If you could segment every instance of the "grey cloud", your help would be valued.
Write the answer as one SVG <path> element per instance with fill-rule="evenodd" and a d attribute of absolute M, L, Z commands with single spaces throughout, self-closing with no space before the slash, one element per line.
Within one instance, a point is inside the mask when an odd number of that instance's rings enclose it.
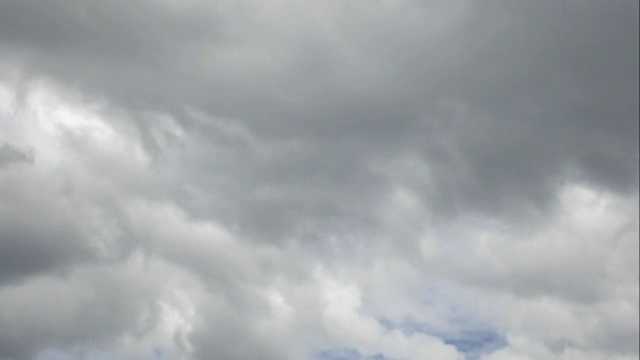
<path fill-rule="evenodd" d="M 3 189 L 0 193 L 0 198 L 3 202 L 0 206 L 0 249 L 0 284 L 7 284 L 41 272 L 55 271 L 67 268 L 80 261 L 92 258 L 92 252 L 75 221 L 63 204 L 46 196 L 58 194 L 49 194 L 36 186 L 29 187 L 29 179 L 21 179 L 17 182 L 13 179 L 2 178 L 2 185 Z M 3 171 L 11 171 L 11 167 Z"/>
<path fill-rule="evenodd" d="M 110 7 L 85 15 L 90 18 L 109 14 L 123 22 L 122 26 L 90 29 L 122 46 L 140 36 L 144 45 L 134 47 L 146 58 L 155 58 L 163 65 L 139 64 L 133 51 L 115 52 L 93 42 L 60 35 L 60 39 L 70 40 L 81 55 L 50 50 L 35 43 L 28 48 L 45 56 L 46 62 L 24 54 L 36 71 L 67 79 L 83 88 L 107 94 L 123 104 L 149 107 L 186 104 L 198 106 L 212 114 L 227 116 L 245 122 L 261 136 L 309 139 L 319 144 L 313 149 L 317 161 L 306 159 L 304 173 L 317 173 L 334 187 L 346 182 L 328 177 L 332 172 L 321 164 L 335 164 L 335 144 L 348 143 L 340 158 L 421 150 L 427 162 L 435 168 L 433 198 L 427 198 L 449 211 L 467 207 L 498 213 L 511 213 L 514 204 L 531 203 L 545 206 L 567 167 L 573 166 L 588 179 L 623 190 L 632 189 L 637 181 L 637 113 L 636 39 L 633 1 L 609 6 L 581 2 L 526 5 L 483 2 L 463 8 L 431 2 L 413 4 L 426 14 L 436 10 L 453 17 L 452 24 L 440 28 L 422 22 L 403 24 L 363 16 L 362 23 L 346 26 L 340 21 L 334 30 L 344 43 L 320 38 L 313 27 L 303 38 L 286 32 L 281 39 L 258 33 L 261 29 L 240 15 L 201 12 L 210 18 L 206 33 L 215 32 L 218 17 L 226 15 L 249 28 L 242 34 L 250 44 L 230 49 L 239 53 L 240 66 L 212 61 L 209 67 L 201 67 L 199 59 L 211 52 L 223 59 L 228 48 L 224 38 L 189 37 L 194 46 L 186 50 L 182 41 L 165 34 L 182 33 L 191 19 L 183 13 L 173 13 L 167 7 L 133 4 L 122 16 L 123 7 Z M 261 64 L 250 54 L 251 41 L 264 41 L 265 56 L 277 56 L 275 63 L 260 70 L 253 79 L 240 77 L 241 73 Z M 42 32 L 35 21 L 19 33 L 5 35 L 10 42 L 28 44 L 21 36 L 37 37 L 62 32 L 54 26 Z M 345 176 L 359 179 L 369 177 L 363 160 L 338 170 Z M 365 88 L 353 89 L 343 76 L 368 67 L 375 69 L 362 75 Z M 342 45 L 357 54 L 355 66 L 338 56 Z M 440 104 L 449 101 L 465 109 L 464 114 L 456 114 Z M 175 53 L 183 52 L 193 60 L 193 65 L 180 63 Z M 74 26 L 74 33 L 86 33 L 77 21 L 64 26 Z M 161 41 L 174 52 L 168 53 L 152 45 Z M 388 18 L 407 16 L 403 10 L 394 10 Z M 382 28 L 389 34 L 373 32 L 371 25 Z M 14 5 L 17 18 L 24 5 Z M 175 116 L 182 122 L 189 122 L 180 112 Z M 118 78 L 117 88 L 102 82 L 110 82 Z M 127 69 L 133 63 L 138 71 L 132 74 Z M 66 7 L 68 14 L 81 11 L 72 7 Z M 52 15 L 41 23 L 54 24 Z M 372 10 L 360 4 L 354 10 Z M 148 25 L 139 29 L 142 17 Z M 155 26 L 166 30 L 151 32 Z"/>
<path fill-rule="evenodd" d="M 140 337 L 150 327 L 155 326 L 160 317 L 156 301 L 162 285 L 152 278 L 152 274 L 140 272 L 134 261 L 127 263 L 82 266 L 63 276 L 41 276 L 30 282 L 11 287 L 4 287 L 0 293 L 0 299 L 3 305 L 0 311 L 0 359 L 33 359 L 43 349 L 55 347 L 94 346 L 116 346 L 123 336 Z"/>
<path fill-rule="evenodd" d="M 0 5 L 0 58 L 22 74 L 26 88 L 44 78 L 68 92 L 79 92 L 83 101 L 101 103 L 119 140 L 141 146 L 148 162 L 128 163 L 122 153 L 99 152 L 79 135 L 60 135 L 68 146 L 61 151 L 80 155 L 53 172 L 11 145 L 0 146 L 0 174 L 17 171 L 14 162 L 31 161 L 43 179 L 27 185 L 9 176 L 0 228 L 0 284 L 12 284 L 46 272 L 65 271 L 79 265 L 103 260 L 86 244 L 95 230 L 81 227 L 84 211 L 93 207 L 104 210 L 93 219 L 118 233 L 113 258 L 126 258 L 136 248 L 196 273 L 208 290 L 230 303 L 226 314 L 203 307 L 208 322 L 225 324 L 202 326 L 194 336 L 196 357 L 204 358 L 217 347 L 222 358 L 250 358 L 255 351 L 283 359 L 287 355 L 251 330 L 249 314 L 259 317 L 262 301 L 243 303 L 254 290 L 273 283 L 277 277 L 255 275 L 264 264 L 240 265 L 254 261 L 276 262 L 275 272 L 287 279 L 293 277 L 284 260 L 252 257 L 263 245 L 280 251 L 294 245 L 314 250 L 298 261 L 336 266 L 359 253 L 399 256 L 421 269 L 420 243 L 425 232 L 437 234 L 452 223 L 466 231 L 468 218 L 498 222 L 513 239 L 547 225 L 557 216 L 560 190 L 571 183 L 586 183 L 605 192 L 635 198 L 638 190 L 638 5 L 636 1 L 452 1 L 346 2 L 261 4 L 249 1 L 219 3 L 216 7 L 200 1 L 174 2 L 114 1 L 91 4 L 60 0 L 45 2 L 8 0 Z M 559 262 L 541 270 L 542 257 L 533 266 L 504 274 L 482 262 L 471 264 L 478 278 L 466 278 L 454 257 L 431 266 L 460 282 L 501 289 L 528 299 L 542 294 L 581 304 L 602 301 L 613 295 L 604 254 L 593 253 L 565 269 Z M 141 229 L 135 212 L 123 209 L 138 201 L 175 207 L 189 229 L 212 221 L 230 232 L 243 256 L 223 256 L 224 251 L 198 248 L 197 242 L 215 241 L 184 229 L 166 236 L 171 219 L 156 220 L 158 230 Z M 65 176 L 71 179 L 71 191 L 49 191 L 41 202 L 27 191 L 58 183 Z M 476 233 L 465 238 L 440 240 L 443 246 L 469 246 Z M 403 190 L 411 204 L 399 205 L 388 199 Z M 62 199 L 79 202 L 81 209 L 62 208 Z M 228 344 L 230 336 L 246 339 L 237 348 Z M 615 341 L 604 340 L 602 348 L 616 348 Z M 541 279 L 541 274 L 563 273 L 557 278 Z M 594 262 L 588 273 L 581 273 L 588 259 Z M 309 267 L 297 268 L 309 282 Z"/>
<path fill-rule="evenodd" d="M 3 144 L 0 147 L 0 167 L 5 167 L 12 163 L 25 162 L 29 163 L 33 162 L 33 155 L 23 151 L 10 144 Z"/>
<path fill-rule="evenodd" d="M 15 219 L 5 218 L 0 222 L 3 229 L 0 234 L 0 283 L 5 284 L 41 272 L 56 270 L 67 267 L 80 259 L 91 256 L 89 249 L 84 249 L 77 235 L 70 229 L 65 229 L 65 225 L 57 226 L 41 222 L 29 223 L 21 223 Z"/>

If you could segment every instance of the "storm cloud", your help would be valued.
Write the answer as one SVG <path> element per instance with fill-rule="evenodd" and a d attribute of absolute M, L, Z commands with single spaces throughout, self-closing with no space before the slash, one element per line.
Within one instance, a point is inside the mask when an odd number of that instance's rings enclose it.
<path fill-rule="evenodd" d="M 5 0 L 0 5 L 0 359 L 234 359 L 550 359 L 634 359 L 640 355 L 638 314 L 639 48 L 638 1 L 362 0 L 121 1 Z"/>

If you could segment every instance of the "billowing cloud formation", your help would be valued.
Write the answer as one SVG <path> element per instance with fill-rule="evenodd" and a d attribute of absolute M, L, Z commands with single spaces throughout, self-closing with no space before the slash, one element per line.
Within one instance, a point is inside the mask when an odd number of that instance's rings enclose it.
<path fill-rule="evenodd" d="M 503 1 L 499 0 L 299 1 L 104 1 L 100 2 L 7 0 L 0 3 L 0 359 L 205 359 L 228 360 L 259 359 L 546 359 L 637 359 L 639 355 L 638 90 L 638 3 L 634 1 Z"/>

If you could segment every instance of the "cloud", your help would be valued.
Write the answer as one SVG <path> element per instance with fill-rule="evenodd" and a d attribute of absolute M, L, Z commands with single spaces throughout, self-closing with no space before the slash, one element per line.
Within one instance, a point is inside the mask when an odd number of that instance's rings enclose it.
<path fill-rule="evenodd" d="M 73 358 L 83 351 L 126 359 L 151 358 L 154 354 L 177 359 L 305 359 L 313 356 L 398 359 L 571 359 L 632 358 L 638 356 L 638 59 L 638 2 L 546 1 L 531 3 L 496 0 L 308 1 L 115 1 L 86 4 L 61 0 L 45 2 L 7 0 L 0 7 L 0 359 Z"/>
<path fill-rule="evenodd" d="M 41 276 L 19 285 L 5 286 L 0 293 L 2 304 L 0 333 L 2 341 L 3 357 L 14 358 L 34 358 L 37 352 L 51 346 L 66 347 L 88 344 L 118 348 L 118 344 L 134 341 L 144 341 L 143 335 L 147 334 L 162 321 L 168 321 L 159 301 L 163 296 L 163 292 L 171 292 L 172 281 L 167 281 L 175 270 L 163 264 L 151 264 L 151 271 L 140 270 L 140 258 L 120 263 L 79 267 L 65 276 Z M 160 282 L 159 274 L 163 274 L 164 282 Z M 170 336 L 162 341 L 171 340 L 172 333 Z"/>
<path fill-rule="evenodd" d="M 12 163 L 23 162 L 32 162 L 33 160 L 31 155 L 18 149 L 13 146 L 9 144 L 3 144 L 0 148 L 0 165 L 6 166 Z"/>

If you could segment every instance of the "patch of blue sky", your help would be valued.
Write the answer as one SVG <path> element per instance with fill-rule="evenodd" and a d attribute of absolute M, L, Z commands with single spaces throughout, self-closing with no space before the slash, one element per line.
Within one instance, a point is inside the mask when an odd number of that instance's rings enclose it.
<path fill-rule="evenodd" d="M 504 335 L 499 331 L 488 326 L 472 321 L 465 321 L 465 319 L 457 319 L 453 320 L 456 324 L 447 329 L 439 328 L 425 324 L 414 322 L 410 320 L 406 320 L 401 323 L 396 324 L 387 319 L 379 319 L 380 323 L 389 330 L 400 330 L 407 336 L 411 336 L 417 333 L 426 334 L 440 339 L 447 344 L 454 346 L 459 351 L 464 354 L 467 360 L 477 360 L 483 355 L 493 352 L 507 345 Z"/>
<path fill-rule="evenodd" d="M 167 359 L 167 354 L 168 356 L 166 349 L 165 349 L 161 347 L 156 347 L 158 348 L 153 349 L 152 353 L 153 357 L 154 360 L 162 360 Z"/>
<path fill-rule="evenodd" d="M 381 319 L 380 322 L 384 327 L 390 330 L 401 330 L 405 335 L 410 336 L 420 333 L 436 337 L 443 341 L 446 344 L 455 346 L 460 352 L 464 354 L 467 360 L 478 360 L 482 355 L 490 353 L 507 346 L 507 341 L 502 333 L 488 326 L 484 327 L 472 323 L 468 323 L 468 327 L 463 329 L 461 324 L 457 324 L 455 331 L 438 329 L 428 325 L 407 321 L 396 324 L 387 319 Z"/>
<path fill-rule="evenodd" d="M 446 281 L 430 279 L 429 284 L 425 286 L 422 296 L 421 303 L 428 309 L 437 320 L 429 323 L 420 322 L 419 319 L 406 318 L 398 322 L 385 318 L 377 318 L 380 324 L 390 331 L 398 329 L 408 336 L 418 333 L 422 333 L 436 337 L 448 344 L 455 346 L 458 350 L 464 354 L 467 360 L 477 360 L 484 354 L 490 353 L 507 345 L 505 338 L 501 331 L 492 326 L 482 310 L 482 299 L 478 298 L 476 294 Z"/>
<path fill-rule="evenodd" d="M 471 331 L 459 333 L 454 336 L 443 339 L 445 343 L 455 346 L 460 352 L 464 353 L 467 360 L 475 360 L 479 359 L 484 355 L 495 351 L 508 345 L 504 336 L 494 331 L 486 331 Z"/>

